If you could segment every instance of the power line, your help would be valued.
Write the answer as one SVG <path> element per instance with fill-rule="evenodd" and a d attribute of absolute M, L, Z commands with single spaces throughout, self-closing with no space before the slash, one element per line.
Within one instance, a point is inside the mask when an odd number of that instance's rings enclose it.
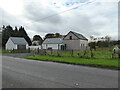
<path fill-rule="evenodd" d="M 80 5 L 77 6 L 67 10 L 63 11 L 62 12 L 51 15 L 48 16 L 40 19 L 36 21 L 41 21 L 51 17 L 58 16 L 56 15 L 63 14 L 64 13 L 72 10 L 80 7 L 91 3 L 95 2 L 96 0 L 92 1 L 88 1 L 87 3 Z"/>

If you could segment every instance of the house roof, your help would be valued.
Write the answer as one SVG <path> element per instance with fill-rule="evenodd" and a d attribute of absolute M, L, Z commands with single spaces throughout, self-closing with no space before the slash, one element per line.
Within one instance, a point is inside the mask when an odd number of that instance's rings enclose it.
<path fill-rule="evenodd" d="M 24 38 L 20 37 L 10 37 L 10 38 L 14 44 L 21 44 L 25 45 L 28 44 L 26 40 Z"/>
<path fill-rule="evenodd" d="M 63 38 L 48 38 L 44 40 L 43 43 L 44 44 L 62 44 L 63 42 Z"/>
<path fill-rule="evenodd" d="M 64 38 L 71 32 L 72 33 L 79 39 L 85 40 L 89 40 L 81 34 L 71 31 L 64 37 Z"/>

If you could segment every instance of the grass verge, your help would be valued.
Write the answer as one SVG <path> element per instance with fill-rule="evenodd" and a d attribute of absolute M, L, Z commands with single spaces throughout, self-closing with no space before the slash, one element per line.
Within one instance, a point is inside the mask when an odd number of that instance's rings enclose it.
<path fill-rule="evenodd" d="M 44 61 L 48 61 L 59 62 L 63 63 L 76 64 L 85 65 L 89 66 L 102 67 L 111 68 L 116 69 L 120 69 L 120 67 L 118 63 L 120 63 L 120 60 L 116 59 L 89 59 L 74 57 L 62 57 L 48 56 L 36 55 L 34 56 L 29 56 L 25 58 L 28 59 L 32 59 Z"/>

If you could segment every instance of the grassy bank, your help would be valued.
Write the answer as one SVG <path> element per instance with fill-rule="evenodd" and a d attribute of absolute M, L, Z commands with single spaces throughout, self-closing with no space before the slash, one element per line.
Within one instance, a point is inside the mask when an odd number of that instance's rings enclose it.
<path fill-rule="evenodd" d="M 13 52 L 13 51 L 1 50 L 0 49 L 0 53 L 3 54 L 16 53 L 28 53 L 28 50 L 17 50 Z"/>
<path fill-rule="evenodd" d="M 3 50 L 0 50 L 0 54 L 2 54 L 11 53 L 11 52 Z"/>
<path fill-rule="evenodd" d="M 63 62 L 62 63 L 78 64 L 85 65 L 96 66 L 103 67 L 114 68 L 118 69 L 116 68 L 120 68 L 119 64 L 117 63 L 120 63 L 120 60 L 116 59 L 89 59 L 74 57 L 62 57 L 48 56 L 34 55 L 36 56 L 29 56 L 25 58 L 28 59 L 32 59 L 46 61 Z"/>

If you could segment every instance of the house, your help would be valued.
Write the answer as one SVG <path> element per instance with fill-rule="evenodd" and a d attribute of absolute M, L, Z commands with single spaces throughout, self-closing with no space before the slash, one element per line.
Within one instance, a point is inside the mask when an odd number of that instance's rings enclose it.
<path fill-rule="evenodd" d="M 43 42 L 42 44 L 42 48 L 45 49 L 53 49 L 58 50 L 62 47 L 60 46 L 63 45 L 63 38 L 46 38 Z"/>
<path fill-rule="evenodd" d="M 43 47 L 43 49 L 50 49 L 65 50 L 85 50 L 88 45 L 88 39 L 81 34 L 71 31 L 64 37 L 62 38 L 48 38 L 45 40 L 44 40 L 42 45 Z"/>
<path fill-rule="evenodd" d="M 88 41 L 91 42 L 95 42 L 102 41 L 106 41 L 107 39 L 103 37 L 95 37 L 97 38 L 93 38 Z"/>
<path fill-rule="evenodd" d="M 6 45 L 6 50 L 14 50 L 12 49 L 19 50 L 26 50 L 28 46 L 28 42 L 22 37 L 10 37 L 7 42 Z"/>
<path fill-rule="evenodd" d="M 85 50 L 88 45 L 88 39 L 81 34 L 71 31 L 63 38 L 63 42 L 66 46 L 66 49 L 69 50 Z"/>

